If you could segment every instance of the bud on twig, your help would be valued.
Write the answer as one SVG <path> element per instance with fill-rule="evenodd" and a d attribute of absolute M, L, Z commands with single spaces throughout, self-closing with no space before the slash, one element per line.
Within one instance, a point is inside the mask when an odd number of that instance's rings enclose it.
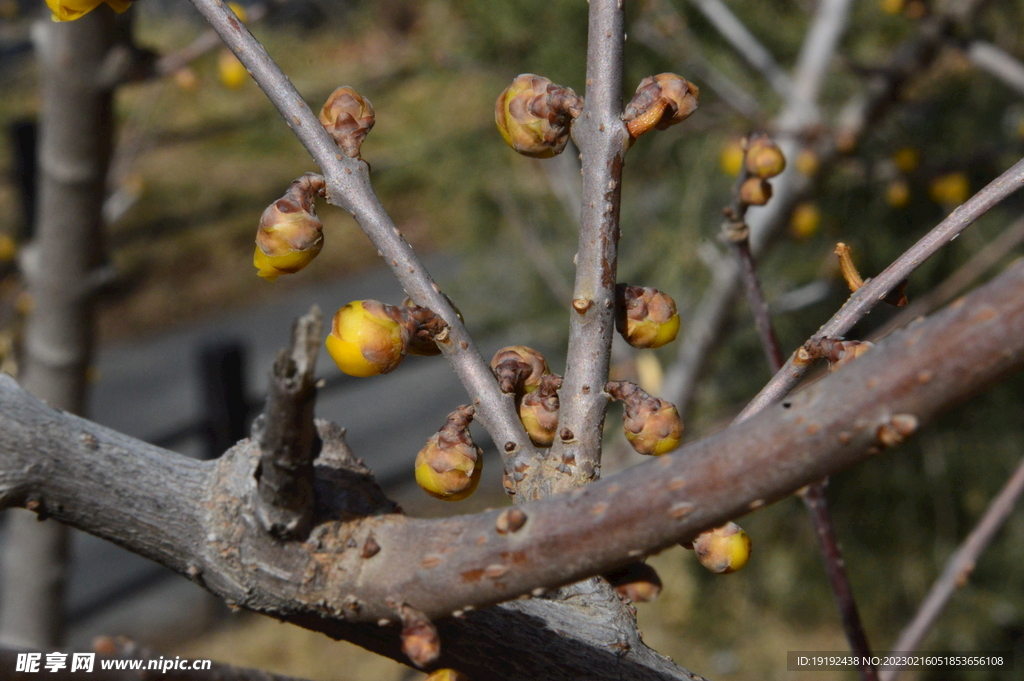
<path fill-rule="evenodd" d="M 402 630 L 401 635 L 403 653 L 418 667 L 422 668 L 436 661 L 440 654 L 440 638 L 434 625 L 423 613 L 408 606 L 401 607 Z"/>
<path fill-rule="evenodd" d="M 372 300 L 354 301 L 338 310 L 332 322 L 332 329 L 326 340 L 326 348 L 341 371 L 352 376 L 366 377 L 390 372 L 396 368 L 405 356 L 409 341 L 409 332 L 402 320 L 402 313 L 398 308 Z"/>
<path fill-rule="evenodd" d="M 767 134 L 754 134 L 747 140 L 745 158 L 745 169 L 753 176 L 763 179 L 769 179 L 782 173 L 786 166 L 786 160 L 781 150 Z"/>
<path fill-rule="evenodd" d="M 519 408 L 520 419 L 532 442 L 539 447 L 550 447 L 554 440 L 558 423 L 559 401 L 557 390 L 561 388 L 563 377 L 549 373 L 542 377 L 539 387 L 522 398 Z"/>
<path fill-rule="evenodd" d="M 335 89 L 323 106 L 319 115 L 319 120 L 345 154 L 352 158 L 360 158 L 361 144 L 374 125 L 374 110 L 369 100 L 363 97 L 352 88 L 345 86 Z"/>
<path fill-rule="evenodd" d="M 309 172 L 293 182 L 283 197 L 266 208 L 261 217 L 257 233 L 254 265 L 258 270 L 258 275 L 272 282 L 280 275 L 298 272 L 311 262 L 321 250 L 323 245 L 322 225 L 315 212 L 315 196 L 323 196 L 325 189 L 324 177 Z"/>
<path fill-rule="evenodd" d="M 517 77 L 510 86 L 501 93 L 495 104 L 495 120 L 502 137 L 511 148 L 524 155 L 539 158 L 550 158 L 562 152 L 567 144 L 572 122 L 582 112 L 583 102 L 572 89 L 552 83 L 549 79 L 532 74 L 522 74 Z"/>
<path fill-rule="evenodd" d="M 438 356 L 441 352 L 435 339 L 448 325 L 431 310 L 415 305 L 410 298 L 405 298 L 402 303 L 401 312 L 410 337 L 409 345 L 407 349 L 408 354 L 423 356 Z M 456 312 L 461 320 L 463 316 L 456 308 Z"/>
<path fill-rule="evenodd" d="M 626 122 L 630 136 L 634 139 L 653 128 L 663 130 L 686 119 L 697 109 L 699 94 L 698 87 L 672 72 L 644 78 L 638 87 L 634 96 L 625 109 L 621 119 Z"/>
<path fill-rule="evenodd" d="M 617 570 L 603 575 L 619 596 L 633 602 L 649 602 L 655 600 L 661 592 L 662 584 L 660 578 L 654 568 L 642 562 L 635 562 Z"/>
<path fill-rule="evenodd" d="M 752 543 L 749 536 L 744 530 L 734 523 L 728 521 L 726 525 L 701 534 L 693 542 L 693 548 L 701 564 L 710 571 L 719 574 L 726 574 L 734 572 L 742 568 L 748 562 L 752 549 Z"/>
<path fill-rule="evenodd" d="M 676 338 L 680 325 L 680 320 L 674 300 L 668 295 L 654 288 L 624 285 L 620 284 L 616 290 L 618 307 L 616 318 L 616 326 L 618 331 L 631 346 L 642 349 L 652 349 L 662 347 Z"/>
<path fill-rule="evenodd" d="M 758 177 L 748 177 L 742 184 L 739 191 L 739 198 L 742 203 L 750 205 L 762 206 L 768 203 L 772 195 L 772 189 L 770 184 L 765 180 Z"/>
<path fill-rule="evenodd" d="M 473 406 L 463 405 L 449 415 L 446 424 L 434 435 L 427 442 L 417 455 L 415 465 L 416 482 L 430 495 L 446 501 L 456 501 L 464 499 L 471 495 L 478 485 L 482 469 L 482 451 L 473 441 L 468 428 L 475 414 Z"/>
<path fill-rule="evenodd" d="M 534 391 L 539 387 L 542 377 L 550 372 L 543 356 L 537 351 L 525 346 L 508 346 L 498 351 L 491 360 L 491 369 L 498 380 L 501 391 L 519 396 Z"/>
<path fill-rule="evenodd" d="M 605 390 L 614 398 L 622 401 L 624 406 L 623 421 L 626 438 L 639 454 L 659 456 L 674 450 L 680 443 L 684 427 L 675 406 L 664 400 L 650 395 L 634 384 L 627 381 L 610 381 Z"/>

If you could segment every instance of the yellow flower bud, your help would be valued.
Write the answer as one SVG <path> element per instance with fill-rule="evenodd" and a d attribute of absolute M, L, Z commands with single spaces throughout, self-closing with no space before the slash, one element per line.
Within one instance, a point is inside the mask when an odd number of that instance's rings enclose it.
<path fill-rule="evenodd" d="M 893 153 L 892 160 L 897 169 L 906 174 L 912 173 L 919 166 L 919 154 L 917 150 L 911 147 L 904 147 Z"/>
<path fill-rule="evenodd" d="M 632 602 L 650 602 L 656 599 L 662 590 L 662 582 L 654 568 L 642 562 L 636 562 L 602 576 L 611 584 L 619 596 Z"/>
<path fill-rule="evenodd" d="M 737 140 L 729 140 L 722 148 L 719 159 L 720 167 L 729 176 L 736 177 L 742 168 L 744 163 L 744 151 L 741 141 Z"/>
<path fill-rule="evenodd" d="M 222 84 L 229 89 L 237 89 L 246 83 L 249 76 L 248 72 L 246 68 L 229 49 L 224 48 L 219 52 L 218 61 L 218 74 Z"/>
<path fill-rule="evenodd" d="M 319 115 L 319 120 L 345 154 L 352 158 L 359 158 L 361 145 L 375 123 L 375 115 L 372 103 L 349 86 L 336 88 L 324 104 Z"/>
<path fill-rule="evenodd" d="M 701 534 L 693 543 L 693 548 L 701 564 L 710 571 L 719 574 L 726 574 L 734 572 L 742 568 L 748 561 L 752 551 L 752 543 L 748 534 L 735 523 L 730 522 L 723 526 Z"/>
<path fill-rule="evenodd" d="M 523 397 L 519 406 L 519 413 L 521 421 L 532 442 L 539 447 L 550 447 L 554 440 L 557 429 L 558 422 L 559 400 L 557 392 L 562 383 L 562 377 L 555 374 L 544 375 L 538 388 Z"/>
<path fill-rule="evenodd" d="M 956 206 L 961 204 L 968 198 L 970 191 L 969 180 L 964 172 L 953 172 L 938 177 L 933 180 L 929 188 L 929 194 L 934 201 L 944 206 Z"/>
<path fill-rule="evenodd" d="M 254 260 L 258 275 L 272 282 L 281 274 L 291 274 L 301 270 L 318 255 L 323 246 L 322 225 L 315 213 L 315 199 L 324 189 L 323 177 L 310 173 L 293 182 L 283 197 L 267 207 L 262 215 L 257 233 Z"/>
<path fill-rule="evenodd" d="M 613 398 L 623 401 L 623 421 L 625 436 L 636 452 L 645 455 L 660 456 L 673 450 L 679 446 L 684 428 L 682 421 L 674 405 L 660 398 L 651 396 L 634 384 L 626 381 L 610 381 L 605 389 Z"/>
<path fill-rule="evenodd" d="M 572 89 L 552 83 L 549 79 L 532 74 L 521 74 L 499 95 L 495 105 L 495 122 L 504 140 L 512 149 L 523 155 L 539 158 L 550 158 L 562 152 L 568 141 L 572 122 L 582 112 L 583 102 Z"/>
<path fill-rule="evenodd" d="M 786 160 L 780 149 L 768 135 L 760 134 L 748 139 L 744 163 L 749 174 L 762 179 L 769 179 L 782 173 L 786 166 Z"/>
<path fill-rule="evenodd" d="M 806 176 L 811 177 L 815 175 L 818 171 L 820 164 L 817 154 L 809 149 L 804 149 L 798 155 L 796 161 L 796 167 L 799 172 Z"/>
<path fill-rule="evenodd" d="M 911 195 L 908 183 L 902 179 L 898 179 L 889 183 L 886 189 L 885 198 L 888 205 L 894 208 L 899 209 L 905 208 L 909 204 Z"/>
<path fill-rule="evenodd" d="M 620 285 L 617 292 L 619 296 L 619 306 L 616 322 L 617 330 L 632 347 L 643 349 L 652 349 L 662 347 L 676 338 L 680 325 L 680 320 L 674 300 L 669 295 L 652 288 Z"/>
<path fill-rule="evenodd" d="M 772 189 L 770 184 L 765 180 L 755 176 L 749 178 L 743 182 L 740 188 L 740 200 L 749 205 L 755 205 L 759 206 L 764 205 L 769 201 L 772 195 Z"/>
<path fill-rule="evenodd" d="M 416 481 L 422 489 L 432 496 L 447 501 L 456 501 L 464 499 L 471 495 L 478 485 L 482 469 L 482 451 L 474 444 L 469 431 L 469 425 L 474 415 L 474 408 L 465 404 L 450 414 L 445 425 L 427 441 L 416 457 L 415 468 Z"/>
<path fill-rule="evenodd" d="M 498 351 L 491 360 L 491 368 L 496 377 L 503 392 L 521 395 L 532 392 L 538 388 L 544 375 L 550 373 L 544 357 L 534 349 L 524 346 L 508 346 Z"/>
<path fill-rule="evenodd" d="M 116 12 L 122 13 L 128 9 L 132 4 L 131 0 L 45 0 L 52 13 L 53 21 L 70 21 L 75 20 L 90 12 L 100 5 L 106 3 Z"/>
<path fill-rule="evenodd" d="M 807 202 L 800 204 L 795 208 L 791 217 L 790 229 L 793 235 L 801 239 L 809 238 L 815 235 L 819 228 L 821 221 L 821 214 L 815 204 Z"/>
<path fill-rule="evenodd" d="M 398 366 L 404 357 L 409 339 L 408 329 L 399 321 L 398 309 L 375 300 L 352 301 L 337 311 L 332 323 L 332 329 L 326 340 L 326 348 L 341 371 L 352 376 L 365 377 L 391 372 Z"/>
<path fill-rule="evenodd" d="M 431 673 L 424 681 L 470 681 L 469 677 L 453 669 L 440 669 Z"/>
<path fill-rule="evenodd" d="M 626 123 L 630 136 L 634 139 L 653 128 L 663 130 L 686 119 L 698 108 L 699 88 L 676 74 L 669 72 L 643 78 L 632 99 L 625 108 L 622 118 Z"/>

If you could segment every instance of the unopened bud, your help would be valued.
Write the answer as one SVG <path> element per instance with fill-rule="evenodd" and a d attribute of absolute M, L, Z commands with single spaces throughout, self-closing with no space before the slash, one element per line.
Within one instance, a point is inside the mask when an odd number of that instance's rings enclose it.
<path fill-rule="evenodd" d="M 464 674 L 453 669 L 441 669 L 431 673 L 424 681 L 470 681 L 470 678 Z"/>
<path fill-rule="evenodd" d="M 53 21 L 74 21 L 104 3 L 104 0 L 45 0 L 52 13 Z M 131 0 L 105 0 L 105 4 L 107 4 L 118 13 L 122 13 L 132 6 Z"/>
<path fill-rule="evenodd" d="M 546 374 L 542 378 L 539 386 L 536 390 L 525 395 L 521 401 L 519 408 L 520 419 L 532 442 L 539 447 L 550 447 L 554 440 L 558 424 L 559 400 L 557 390 L 562 386 L 562 377 L 555 374 Z"/>
<path fill-rule="evenodd" d="M 625 436 L 633 448 L 640 454 L 659 456 L 674 450 L 680 444 L 684 427 L 680 417 L 674 405 L 660 398 L 651 396 L 634 384 L 626 381 L 610 381 L 605 390 L 614 398 L 622 401 L 624 406 L 623 421 Z"/>
<path fill-rule="evenodd" d="M 345 154 L 352 158 L 359 158 L 361 144 L 374 125 L 374 110 L 370 101 L 362 96 L 351 87 L 345 86 L 336 89 L 329 97 L 320 112 L 319 120 Z"/>
<path fill-rule="evenodd" d="M 521 74 L 498 97 L 495 107 L 495 120 L 502 137 L 511 148 L 524 155 L 539 158 L 550 158 L 562 152 L 568 141 L 572 122 L 582 112 L 583 102 L 572 89 L 552 83 L 549 79 L 532 74 Z"/>
<path fill-rule="evenodd" d="M 394 306 L 386 305 L 375 300 L 352 301 L 337 311 L 332 323 L 332 329 L 326 340 L 327 350 L 341 371 L 352 376 L 367 377 L 390 372 L 396 368 L 404 357 L 409 341 L 409 335 L 406 326 L 400 322 L 401 314 Z"/>
<path fill-rule="evenodd" d="M 292 183 L 285 195 L 266 208 L 261 217 L 256 238 L 256 247 L 253 261 L 259 276 L 273 282 L 279 275 L 298 272 L 311 262 L 321 250 L 323 245 L 322 225 L 315 212 L 314 196 L 321 195 L 325 187 L 323 177 L 309 172 Z"/>
<path fill-rule="evenodd" d="M 745 158 L 745 167 L 751 175 L 764 179 L 772 178 L 782 173 L 786 166 L 786 160 L 781 150 L 768 135 L 761 134 L 754 136 L 748 140 Z"/>
<path fill-rule="evenodd" d="M 617 300 L 619 307 L 616 317 L 616 326 L 618 331 L 631 346 L 642 349 L 652 349 L 662 347 L 676 338 L 680 325 L 680 320 L 674 300 L 668 295 L 654 288 L 620 285 L 617 289 Z"/>
<path fill-rule="evenodd" d="M 726 574 L 734 572 L 742 568 L 748 562 L 752 549 L 752 543 L 748 534 L 735 523 L 730 522 L 723 526 L 701 534 L 693 542 L 693 548 L 701 564 L 710 571 L 719 574 Z"/>
<path fill-rule="evenodd" d="M 603 575 L 619 596 L 633 602 L 649 602 L 655 600 L 661 592 L 662 584 L 660 578 L 654 568 L 642 562 L 636 562 L 614 571 Z"/>
<path fill-rule="evenodd" d="M 418 667 L 422 668 L 436 661 L 440 654 L 440 639 L 436 628 L 424 614 L 407 606 L 403 606 L 401 615 L 403 627 L 401 634 L 402 648 L 403 653 Z"/>
<path fill-rule="evenodd" d="M 626 122 L 630 136 L 634 139 L 653 128 L 663 130 L 686 119 L 698 108 L 699 90 L 696 85 L 675 74 L 669 72 L 643 78 L 632 99 L 626 107 L 621 119 Z"/>
<path fill-rule="evenodd" d="M 836 371 L 864 354 L 874 347 L 874 344 L 868 341 L 862 341 L 851 340 L 847 341 L 837 341 L 833 343 L 826 357 L 829 363 L 829 372 Z"/>
<path fill-rule="evenodd" d="M 750 205 L 761 206 L 767 204 L 772 195 L 772 189 L 770 184 L 765 180 L 758 177 L 750 177 L 742 183 L 739 194 L 741 202 Z"/>
<path fill-rule="evenodd" d="M 543 356 L 534 349 L 524 346 L 508 346 L 498 351 L 491 360 L 491 368 L 496 377 L 503 392 L 520 395 L 532 392 L 539 387 L 542 377 L 550 372 Z"/>
<path fill-rule="evenodd" d="M 415 478 L 421 488 L 433 497 L 448 501 L 457 501 L 469 497 L 476 488 L 482 471 L 482 452 L 473 441 L 468 428 L 475 412 L 472 406 L 461 406 L 449 415 L 446 424 L 434 435 L 427 442 L 417 455 L 415 463 Z"/>
<path fill-rule="evenodd" d="M 408 354 L 423 356 L 435 356 L 442 353 L 434 338 L 448 325 L 441 318 L 428 309 L 415 305 L 410 298 L 405 298 L 401 308 L 410 339 L 407 350 Z"/>

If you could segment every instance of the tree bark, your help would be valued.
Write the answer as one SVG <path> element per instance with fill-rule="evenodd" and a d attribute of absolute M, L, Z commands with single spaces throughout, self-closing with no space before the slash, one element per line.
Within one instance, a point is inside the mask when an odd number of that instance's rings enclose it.
<path fill-rule="evenodd" d="M 102 262 L 102 208 L 112 141 L 112 87 L 99 81 L 116 35 L 115 17 L 105 5 L 76 22 L 59 23 L 44 19 L 37 26 L 42 99 L 39 151 L 40 186 L 36 238 L 23 266 L 33 304 L 26 326 L 23 386 L 54 407 L 76 413 L 85 411 L 86 375 L 92 352 L 93 327 L 91 274 Z M 3 601 L 0 610 L 0 639 L 14 645 L 43 648 L 59 644 L 63 629 L 63 606 L 68 556 L 68 531 L 54 522 L 40 523 L 28 512 L 12 512 L 8 519 L 8 539 L 3 558 Z"/>

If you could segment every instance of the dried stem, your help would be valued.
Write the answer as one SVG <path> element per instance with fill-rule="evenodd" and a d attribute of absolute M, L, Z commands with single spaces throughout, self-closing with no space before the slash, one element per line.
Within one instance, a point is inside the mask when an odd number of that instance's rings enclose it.
<path fill-rule="evenodd" d="M 612 335 L 614 331 L 614 307 L 622 168 L 629 137 L 621 118 L 621 101 L 624 35 L 624 11 L 620 0 L 593 0 L 590 4 L 586 94 L 583 112 L 573 125 L 573 138 L 582 155 L 583 179 L 583 202 L 575 284 L 573 296 L 566 374 L 560 396 L 560 436 L 554 446 L 551 458 L 569 466 L 570 473 L 529 474 L 521 486 L 527 498 L 538 498 L 587 483 L 599 476 L 602 430 L 608 399 L 602 389 L 608 378 Z"/>
<path fill-rule="evenodd" d="M 994 206 L 1019 189 L 1024 181 L 1024 159 L 994 180 L 965 203 L 959 207 L 877 276 L 866 281 L 864 286 L 854 293 L 847 302 L 808 342 L 813 342 L 824 337 L 842 337 L 919 266 L 941 248 L 947 244 Z M 795 387 L 806 373 L 810 365 L 798 366 L 792 357 L 736 419 L 738 423 L 768 405 L 779 401 Z"/>
<path fill-rule="evenodd" d="M 990 504 L 982 518 L 949 560 L 941 575 L 935 582 L 911 622 L 903 631 L 892 650 L 902 653 L 912 653 L 916 651 L 954 593 L 965 585 L 974 569 L 978 558 L 1007 519 L 1024 490 L 1024 461 L 1023 459 L 997 496 Z M 895 681 L 900 672 L 898 668 L 887 670 L 881 674 L 882 681 Z"/>
<path fill-rule="evenodd" d="M 253 426 L 253 437 L 261 450 L 258 480 L 257 515 L 266 531 L 280 538 L 305 538 L 312 520 L 314 499 L 313 490 L 316 429 L 314 423 L 316 389 L 315 364 L 323 328 L 322 313 L 315 305 L 309 313 L 295 321 L 290 350 L 281 350 L 273 368 L 266 405 Z"/>
<path fill-rule="evenodd" d="M 536 452 L 518 419 L 512 397 L 501 393 L 488 366 L 455 311 L 379 202 L 371 187 L 368 166 L 363 162 L 344 155 L 290 82 L 260 44 L 220 0 L 193 0 L 194 4 L 224 41 L 246 67 L 319 166 L 327 182 L 327 200 L 349 211 L 391 268 L 407 293 L 417 305 L 428 308 L 444 319 L 450 328 L 447 339 L 439 345 L 472 399 L 477 409 L 478 419 L 490 433 L 504 459 L 506 471 L 511 474 L 517 462 L 536 456 Z"/>

